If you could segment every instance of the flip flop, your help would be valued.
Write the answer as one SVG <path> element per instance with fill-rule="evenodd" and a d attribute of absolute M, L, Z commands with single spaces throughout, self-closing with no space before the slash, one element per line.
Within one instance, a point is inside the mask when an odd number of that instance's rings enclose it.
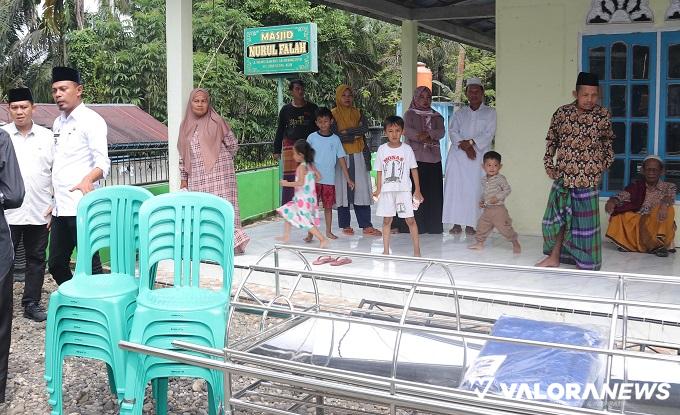
<path fill-rule="evenodd" d="M 314 262 L 313 260 L 313 265 L 322 265 L 328 263 L 332 263 L 338 259 L 330 256 L 319 256 Z"/>
<path fill-rule="evenodd" d="M 348 264 L 352 263 L 352 260 L 348 257 L 339 257 L 332 262 L 330 262 L 331 267 L 332 266 L 339 266 Z"/>
<path fill-rule="evenodd" d="M 354 235 L 354 231 L 353 228 L 349 227 L 348 228 L 344 228 L 342 229 L 342 233 L 345 235 L 350 236 Z"/>
<path fill-rule="evenodd" d="M 382 232 L 372 227 L 368 227 L 363 229 L 363 235 L 372 236 L 382 236 Z"/>

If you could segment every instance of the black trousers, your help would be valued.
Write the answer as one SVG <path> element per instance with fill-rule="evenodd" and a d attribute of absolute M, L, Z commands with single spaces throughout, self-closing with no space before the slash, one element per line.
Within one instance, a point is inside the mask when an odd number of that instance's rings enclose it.
<path fill-rule="evenodd" d="M 59 285 L 71 279 L 73 274 L 70 268 L 70 260 L 77 243 L 76 220 L 76 216 L 63 216 L 57 217 L 53 216 L 52 220 L 48 261 L 49 271 L 52 275 L 56 283 Z M 100 258 L 97 252 L 92 259 L 92 270 L 93 274 L 103 274 Z"/>
<path fill-rule="evenodd" d="M 25 255 L 25 283 L 22 301 L 22 307 L 32 303 L 39 303 L 41 298 L 41 294 L 44 278 L 46 263 L 46 251 L 49 231 L 45 225 L 10 225 L 12 240 L 16 254 L 17 249 L 19 245 L 19 241 L 23 238 L 23 243 Z"/>
<path fill-rule="evenodd" d="M 420 234 L 426 233 L 431 234 L 443 234 L 442 216 L 443 204 L 443 187 L 442 164 L 441 162 L 434 163 L 418 162 L 418 173 L 421 191 L 424 201 L 414 213 L 414 215 L 418 228 Z M 391 228 L 398 229 L 400 233 L 409 233 L 405 220 L 396 216 L 395 215 Z M 412 184 L 412 192 L 416 189 L 411 176 Z"/>
<path fill-rule="evenodd" d="M 8 369 L 8 362 L 11 339 L 12 318 L 13 306 L 13 274 L 11 269 L 4 275 L 0 275 L 0 403 L 5 402 L 5 393 Z"/>

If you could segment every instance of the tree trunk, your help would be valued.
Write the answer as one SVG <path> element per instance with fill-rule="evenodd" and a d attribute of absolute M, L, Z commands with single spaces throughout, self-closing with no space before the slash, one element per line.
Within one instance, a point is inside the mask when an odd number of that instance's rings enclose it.
<path fill-rule="evenodd" d="M 454 95 L 454 102 L 463 102 L 463 81 L 465 66 L 465 48 L 460 44 L 458 44 L 459 49 L 457 71 L 455 88 Z"/>
<path fill-rule="evenodd" d="M 82 30 L 84 27 L 84 0 L 77 0 L 74 2 L 75 10 L 75 15 L 76 25 L 78 30 Z"/>

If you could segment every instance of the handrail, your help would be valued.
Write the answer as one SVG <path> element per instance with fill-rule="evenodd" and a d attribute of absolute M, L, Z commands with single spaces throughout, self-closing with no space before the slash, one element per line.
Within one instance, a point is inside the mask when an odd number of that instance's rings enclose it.
<path fill-rule="evenodd" d="M 122 349 L 168 359 L 226 373 L 252 377 L 312 389 L 331 394 L 337 394 L 363 400 L 367 399 L 387 405 L 398 405 L 418 410 L 450 415 L 558 415 L 603 415 L 602 411 L 577 408 L 566 408 L 553 404 L 537 402 L 526 403 L 522 401 L 490 396 L 479 398 L 475 394 L 457 390 L 452 390 L 445 392 L 431 391 L 427 397 L 400 392 L 392 393 L 378 389 L 355 386 L 349 383 L 335 382 L 316 377 L 310 378 L 299 375 L 217 360 L 125 341 L 121 341 L 119 345 Z M 231 398 L 228 403 L 240 405 L 239 400 Z M 254 408 L 268 410 L 271 408 L 251 404 Z M 292 414 L 286 411 L 280 412 L 286 414 Z"/>
<path fill-rule="evenodd" d="M 435 289 L 488 294 L 511 295 L 544 299 L 565 300 L 565 296 L 544 291 L 534 291 L 516 290 L 505 288 L 499 288 L 481 287 L 472 285 L 458 284 L 453 286 L 440 283 L 424 282 L 417 282 L 406 280 L 380 280 L 380 286 L 385 287 L 397 287 L 401 286 L 407 289 L 414 286 Z M 312 276 L 318 276 L 330 280 L 343 280 L 361 282 L 377 282 L 376 278 L 351 274 L 338 273 L 328 271 L 298 270 L 286 268 L 253 265 L 249 267 L 252 271 L 302 274 Z M 569 295 L 568 300 L 574 302 L 579 302 L 606 305 L 623 305 L 647 308 L 680 311 L 680 304 L 658 303 L 643 301 L 617 299 L 589 296 Z"/>

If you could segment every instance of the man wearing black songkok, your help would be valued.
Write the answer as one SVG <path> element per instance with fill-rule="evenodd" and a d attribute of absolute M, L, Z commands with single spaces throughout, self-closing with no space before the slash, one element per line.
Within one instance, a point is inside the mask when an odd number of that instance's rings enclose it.
<path fill-rule="evenodd" d="M 30 88 L 16 88 L 8 90 L 8 109 L 13 122 L 2 127 L 10 136 L 22 174 L 26 192 L 22 207 L 5 211 L 6 219 L 10 226 L 12 239 L 15 249 L 23 239 L 26 264 L 22 302 L 25 317 L 38 322 L 44 321 L 47 317 L 40 303 L 45 271 L 45 259 L 52 208 L 53 194 L 50 174 L 52 169 L 54 149 L 52 131 L 33 122 L 34 103 Z"/>
<path fill-rule="evenodd" d="M 553 182 L 542 224 L 544 240 L 543 252 L 548 256 L 536 265 L 547 267 L 558 267 L 561 262 L 575 264 L 579 269 L 599 270 L 601 266 L 601 238 L 599 212 L 599 187 L 602 173 L 608 169 L 614 158 L 612 143 L 614 138 L 609 110 L 599 105 L 599 84 L 597 75 L 582 71 L 578 76 L 574 94 L 575 101 L 558 109 L 554 114 L 547 134 L 544 161 L 546 172 Z"/>
<path fill-rule="evenodd" d="M 83 195 L 97 188 L 99 180 L 105 178 L 110 168 L 107 145 L 107 124 L 101 116 L 83 104 L 82 99 L 83 88 L 79 72 L 74 69 L 66 67 L 54 67 L 52 73 L 52 96 L 62 114 L 54 121 L 52 130 L 54 135 L 55 151 L 52 179 L 54 189 L 55 205 L 53 212 L 48 264 L 50 273 L 59 285 L 71 279 L 70 259 L 77 242 L 76 223 L 77 205 Z M 96 274 L 103 273 L 99 256 L 95 253 L 92 264 L 92 272 Z"/>

